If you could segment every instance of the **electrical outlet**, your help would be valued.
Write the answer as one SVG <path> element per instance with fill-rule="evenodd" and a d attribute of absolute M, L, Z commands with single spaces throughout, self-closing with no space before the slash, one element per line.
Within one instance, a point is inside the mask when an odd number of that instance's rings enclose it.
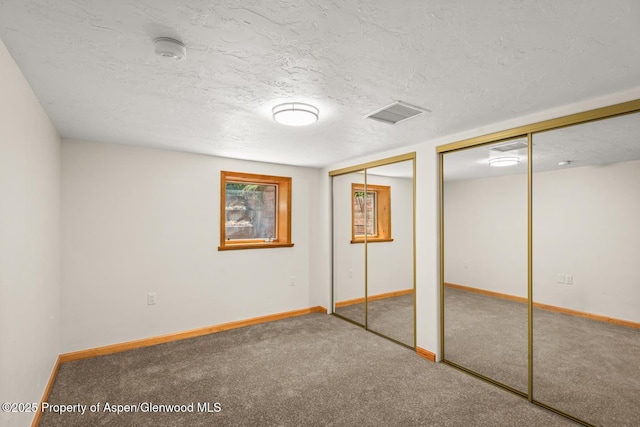
<path fill-rule="evenodd" d="M 152 293 L 148 293 L 147 298 L 147 304 L 150 305 L 155 305 L 156 303 L 156 296 L 157 296 L 155 292 L 150 292 Z"/>
<path fill-rule="evenodd" d="M 565 282 L 565 275 L 563 274 L 557 274 L 557 277 L 556 282 L 560 284 L 564 284 Z"/>
<path fill-rule="evenodd" d="M 291 276 L 290 279 L 290 286 L 295 286 L 295 276 Z"/>

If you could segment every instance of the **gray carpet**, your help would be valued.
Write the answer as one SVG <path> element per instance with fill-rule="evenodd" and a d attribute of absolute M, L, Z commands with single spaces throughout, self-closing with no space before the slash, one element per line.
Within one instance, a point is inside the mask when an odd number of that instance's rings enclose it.
<path fill-rule="evenodd" d="M 335 313 L 340 315 L 357 323 L 364 326 L 365 322 L 365 306 L 364 302 L 359 304 L 352 304 L 344 307 L 336 308 Z"/>
<path fill-rule="evenodd" d="M 596 425 L 611 426 L 640 426 L 640 330 L 574 316 L 534 309 L 534 359 L 534 398 L 539 401 L 548 403 L 568 413 L 581 414 L 581 418 Z"/>
<path fill-rule="evenodd" d="M 445 365 L 431 363 L 407 349 L 331 315 L 312 314 L 304 316 L 117 354 L 62 364 L 49 399 L 49 403 L 86 404 L 104 403 L 131 404 L 150 402 L 157 404 L 184 404 L 192 402 L 220 402 L 222 411 L 218 413 L 132 413 L 44 414 L 41 426 L 89 426 L 106 425 L 141 426 L 321 426 L 568 426 L 574 424 L 568 420 L 529 403 L 525 400 Z"/>
<path fill-rule="evenodd" d="M 534 308 L 534 344 L 533 362 L 534 370 L 533 395 L 536 400 L 580 418 L 595 425 L 610 426 L 640 426 L 640 407 L 638 401 L 640 394 L 640 330 Z M 527 305 L 455 289 L 445 288 L 445 358 L 504 383 L 525 391 L 527 386 Z"/>
<path fill-rule="evenodd" d="M 414 338 L 414 295 L 411 294 L 381 299 L 369 302 L 368 313 L 368 328 L 412 347 L 415 347 Z M 361 304 L 355 304 L 338 309 L 336 312 L 341 315 L 364 325 L 364 303 Z"/>
<path fill-rule="evenodd" d="M 528 349 L 527 308 L 525 304 L 446 287 L 445 292 L 445 358 L 462 366 L 523 392 L 527 392 L 528 382 Z"/>

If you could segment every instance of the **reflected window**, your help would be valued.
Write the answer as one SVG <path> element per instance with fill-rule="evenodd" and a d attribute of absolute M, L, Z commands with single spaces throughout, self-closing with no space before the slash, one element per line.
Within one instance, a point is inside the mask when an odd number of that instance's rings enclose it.
<path fill-rule="evenodd" d="M 392 241 L 391 232 L 390 186 L 367 185 L 365 194 L 365 185 L 353 183 L 352 186 L 352 243 L 361 243 L 365 241 L 365 232 L 368 242 Z"/>
<path fill-rule="evenodd" d="M 373 191 L 368 191 L 365 198 L 365 191 L 355 190 L 353 200 L 354 204 L 353 209 L 353 219 L 354 233 L 356 237 L 364 237 L 366 227 L 366 233 L 369 237 L 373 237 L 377 236 L 376 210 L 377 198 L 377 192 Z"/>

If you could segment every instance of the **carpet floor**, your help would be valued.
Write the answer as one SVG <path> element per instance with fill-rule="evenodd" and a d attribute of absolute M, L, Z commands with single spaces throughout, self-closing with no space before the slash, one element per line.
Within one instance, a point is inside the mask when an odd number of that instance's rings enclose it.
<path fill-rule="evenodd" d="M 68 404 L 101 405 L 99 410 L 84 413 L 44 413 L 40 426 L 212 426 L 554 426 L 570 426 L 574 423 L 506 391 L 484 382 L 444 364 L 431 363 L 409 350 L 331 315 L 312 314 L 106 356 L 61 364 L 48 401 L 49 405 Z M 185 405 L 183 412 L 110 412 L 103 409 L 147 408 L 147 404 L 156 405 Z M 188 411 L 193 401 L 193 412 Z"/>
<path fill-rule="evenodd" d="M 368 328 L 381 334 L 394 339 L 411 347 L 415 347 L 414 338 L 414 294 L 409 294 L 381 299 L 369 302 L 368 311 Z M 364 303 L 359 304 L 354 304 L 338 309 L 337 313 L 358 323 L 364 325 Z"/>
<path fill-rule="evenodd" d="M 640 406 L 637 401 L 640 394 L 640 330 L 599 321 L 533 308 L 533 398 L 538 401 L 593 424 L 601 426 L 640 426 Z M 445 358 L 460 365 L 517 389 L 526 392 L 528 384 L 528 357 L 527 304 L 496 298 L 462 290 L 445 288 Z"/>

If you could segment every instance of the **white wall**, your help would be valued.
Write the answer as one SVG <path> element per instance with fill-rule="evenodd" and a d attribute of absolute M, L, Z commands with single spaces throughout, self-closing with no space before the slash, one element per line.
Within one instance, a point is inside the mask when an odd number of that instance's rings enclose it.
<path fill-rule="evenodd" d="M 527 175 L 512 175 L 493 178 L 445 182 L 444 188 L 445 262 L 445 282 L 524 297 L 527 295 Z"/>
<path fill-rule="evenodd" d="M 606 165 L 574 168 L 534 174 L 533 247 L 533 267 L 534 301 L 631 321 L 640 322 L 640 160 Z M 556 283 L 558 274 L 568 274 L 573 276 L 573 285 Z"/>
<path fill-rule="evenodd" d="M 416 292 L 417 312 L 416 325 L 417 345 L 436 354 L 437 361 L 440 356 L 440 307 L 439 268 L 438 183 L 438 158 L 436 147 L 478 136 L 552 119 L 640 98 L 640 86 L 628 91 L 611 94 L 600 98 L 586 99 L 576 103 L 538 112 L 527 116 L 515 117 L 508 120 L 436 139 L 429 139 L 429 129 L 425 127 L 425 141 L 418 144 L 332 164 L 323 169 L 323 179 L 327 187 L 329 171 L 386 158 L 410 152 L 416 152 L 416 233 L 417 237 L 416 250 Z M 324 222 L 328 227 L 330 215 L 325 213 Z M 324 288 L 330 290 L 331 283 L 328 279 Z"/>
<path fill-rule="evenodd" d="M 323 170 L 323 179 L 328 183 L 330 182 L 329 171 L 416 151 L 416 174 L 415 178 L 416 192 L 416 306 L 417 313 L 416 320 L 417 345 L 434 353 L 438 356 L 440 352 L 439 321 L 440 316 L 439 305 L 438 267 L 439 263 L 438 234 L 438 158 L 434 147 L 438 143 L 452 142 L 447 140 L 439 140 L 376 154 L 331 165 Z M 331 289 L 331 282 L 328 281 L 325 289 Z M 454 136 L 454 141 L 463 137 Z M 328 225 L 330 216 L 325 218 Z"/>
<path fill-rule="evenodd" d="M 370 296 L 401 290 L 411 289 L 413 285 L 413 185 L 412 179 L 385 177 L 367 174 L 367 184 L 390 186 L 391 200 L 391 218 L 392 242 L 368 243 L 368 288 Z M 363 174 L 353 173 L 333 177 L 334 236 L 335 282 L 334 281 L 336 301 L 341 301 L 364 297 L 364 244 L 351 244 L 352 229 L 351 183 L 363 183 Z"/>
<path fill-rule="evenodd" d="M 365 275 L 365 263 L 364 244 L 351 244 L 351 213 L 350 196 L 352 183 L 364 183 L 364 175 L 358 172 L 332 177 L 333 230 L 334 288 L 333 290 L 335 301 L 342 301 L 364 297 L 365 291 L 364 279 Z"/>
<path fill-rule="evenodd" d="M 327 309 L 328 313 L 332 313 L 332 294 L 331 290 L 332 276 L 332 241 L 330 237 L 332 232 L 330 220 L 332 210 L 331 201 L 331 187 L 325 171 L 319 171 L 319 178 L 320 181 L 319 186 L 318 198 L 312 204 L 312 210 L 318 214 L 315 217 L 315 232 L 318 237 L 311 246 L 310 275 L 315 279 L 314 284 L 311 288 L 311 300 Z"/>
<path fill-rule="evenodd" d="M 413 289 L 413 179 L 384 177 L 367 174 L 367 180 L 368 184 L 391 186 L 391 226 L 393 242 L 385 242 L 368 244 L 368 288 L 370 296 L 400 290 Z"/>
<path fill-rule="evenodd" d="M 0 402 L 39 402 L 59 352 L 60 278 L 60 143 L 57 133 L 2 42 L 0 42 L 0 344 Z M 30 413 L 21 414 L 0 412 L 0 425 L 9 426 L 28 425 L 33 417 Z"/>
<path fill-rule="evenodd" d="M 218 158 L 207 156 L 114 145 L 65 140 L 62 144 L 63 186 L 63 351 L 68 352 L 308 307 L 324 303 L 311 289 L 320 286 L 310 267 L 317 255 L 313 245 L 319 238 L 316 225 L 319 221 L 319 170 Z M 219 251 L 220 170 L 225 170 L 292 177 L 292 248 Z M 157 305 L 147 306 L 147 292 L 157 292 Z M 296 286 L 290 286 L 290 276 L 295 276 Z"/>
<path fill-rule="evenodd" d="M 533 269 L 534 301 L 596 314 L 640 322 L 640 180 L 640 160 L 615 164 L 565 169 L 534 174 L 533 245 Z M 526 248 L 527 242 L 526 219 L 526 175 L 448 182 L 445 188 L 445 281 L 518 296 L 526 296 Z M 573 275 L 573 285 L 557 283 L 557 274 Z"/>

